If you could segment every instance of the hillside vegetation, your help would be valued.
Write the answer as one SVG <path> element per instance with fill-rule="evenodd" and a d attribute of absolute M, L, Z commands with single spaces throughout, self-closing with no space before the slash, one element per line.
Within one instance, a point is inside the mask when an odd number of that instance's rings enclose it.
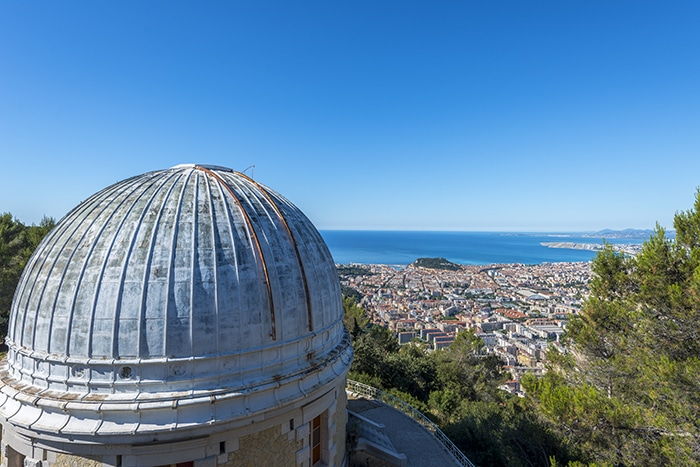
<path fill-rule="evenodd" d="M 32 254 L 43 238 L 55 224 L 54 220 L 50 218 L 44 218 L 39 225 L 27 226 L 16 219 L 9 213 L 0 214 L 0 342 L 4 347 L 4 340 L 7 334 L 7 326 L 12 300 L 23 270 Z"/>
<path fill-rule="evenodd" d="M 550 354 L 551 367 L 542 379 L 531 377 L 523 381 L 533 408 L 545 423 L 587 461 L 620 465 L 700 465 L 700 271 L 700 190 L 692 209 L 674 216 L 675 239 L 668 239 L 664 229 L 659 226 L 635 258 L 618 253 L 609 246 L 597 256 L 593 264 L 594 277 L 591 283 L 591 296 L 580 315 L 568 323 L 567 354 Z"/>
<path fill-rule="evenodd" d="M 458 270 L 462 268 L 457 264 L 449 261 L 445 258 L 439 257 L 437 258 L 419 258 L 411 264 L 416 267 L 421 267 L 433 269 L 450 270 Z"/>
<path fill-rule="evenodd" d="M 483 342 L 471 331 L 460 333 L 449 348 L 431 352 L 419 341 L 400 347 L 393 334 L 384 328 L 371 325 L 365 311 L 358 304 L 357 297 L 344 296 L 345 322 L 353 338 L 355 354 L 350 377 L 394 393 L 431 417 L 478 466 L 608 465 L 627 466 L 700 465 L 700 238 L 700 191 L 697 192 L 693 209 L 677 213 L 674 218 L 675 237 L 671 240 L 659 225 L 636 257 L 628 256 L 607 246 L 594 260 L 590 295 L 580 315 L 570 321 L 565 339 L 567 353 L 550 352 L 548 372 L 541 378 L 529 376 L 521 381 L 528 394 L 525 398 L 512 397 L 497 388 L 509 377 L 498 357 L 483 354 Z M 0 334 L 5 338 L 11 301 L 23 269 L 38 243 L 54 225 L 53 219 L 44 219 L 39 226 L 26 226 L 7 213 L 0 216 Z M 443 258 L 422 258 L 413 264 L 424 267 L 453 265 Z"/>
<path fill-rule="evenodd" d="M 419 341 L 400 348 L 391 332 L 378 326 L 353 326 L 355 356 L 350 377 L 395 393 L 434 419 L 475 464 L 485 466 L 623 466 L 700 465 L 700 246 L 700 194 L 698 190 L 693 209 L 674 215 L 675 238 L 670 239 L 659 225 L 637 256 L 628 256 L 607 245 L 594 260 L 590 295 L 580 315 L 570 321 L 565 339 L 566 353 L 549 352 L 549 369 L 541 379 L 530 374 L 521 381 L 528 395 L 524 398 L 512 397 L 497 388 L 507 377 L 502 364 L 496 357 L 482 355 L 482 342 L 470 331 L 459 334 L 450 348 L 431 352 Z"/>

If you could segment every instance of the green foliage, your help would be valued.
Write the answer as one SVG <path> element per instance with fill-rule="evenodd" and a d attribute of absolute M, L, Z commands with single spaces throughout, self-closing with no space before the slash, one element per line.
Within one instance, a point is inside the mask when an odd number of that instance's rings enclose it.
<path fill-rule="evenodd" d="M 496 388 L 506 377 L 499 359 L 483 354 L 483 343 L 472 331 L 459 334 L 450 348 L 430 353 L 416 344 L 398 349 L 390 332 L 382 328 L 357 326 L 353 371 L 371 384 L 395 391 L 425 409 L 443 428 L 446 433 L 478 465 L 624 466 L 643 465 L 700 465 L 700 276 L 700 189 L 692 210 L 675 214 L 676 238 L 669 238 L 659 225 L 636 257 L 616 252 L 607 244 L 593 262 L 593 278 L 590 284 L 591 294 L 579 315 L 572 318 L 567 326 L 566 353 L 548 352 L 549 370 L 543 377 L 525 376 L 520 383 L 527 392 L 526 399 L 508 398 Z M 415 264 L 419 265 L 440 264 L 443 258 Z"/>
<path fill-rule="evenodd" d="M 435 414 L 445 423 L 453 422 L 464 416 L 459 405 L 464 401 L 494 401 L 500 398 L 501 392 L 498 388 L 506 379 L 502 361 L 498 357 L 491 355 L 483 355 L 482 351 L 484 346 L 483 341 L 474 334 L 473 329 L 458 334 L 449 348 L 430 353 L 429 356 L 435 367 L 438 383 L 435 390 L 431 395 L 430 402 Z"/>
<path fill-rule="evenodd" d="M 459 270 L 462 268 L 458 264 L 450 262 L 445 258 L 439 257 L 441 258 L 418 258 L 413 264 L 414 266 L 428 268 L 432 269 L 449 270 Z"/>
<path fill-rule="evenodd" d="M 355 297 L 343 295 L 342 299 L 344 311 L 344 325 L 354 339 L 358 337 L 369 324 L 369 319 L 366 312 L 356 301 Z"/>
<path fill-rule="evenodd" d="M 484 343 L 473 331 L 459 333 L 451 347 L 429 353 L 423 345 L 410 343 L 399 348 L 392 333 L 381 326 L 367 328 L 354 340 L 355 356 L 349 377 L 382 389 L 408 402 L 440 425 L 451 438 L 469 457 L 480 465 L 546 465 L 549 455 L 566 461 L 570 458 L 557 439 L 533 414 L 525 409 L 519 398 L 511 398 L 497 388 L 506 378 L 501 359 L 483 353 Z"/>
<path fill-rule="evenodd" d="M 463 415 L 459 420 L 444 427 L 444 431 L 475 464 L 487 466 L 548 466 L 550 458 L 566 461 L 571 459 L 569 453 L 564 449 L 555 435 L 539 422 L 532 411 L 527 408 L 519 398 L 510 398 L 499 402 L 476 401 L 462 404 Z"/>
<path fill-rule="evenodd" d="M 7 331 L 8 320 L 12 301 L 22 273 L 31 255 L 44 237 L 53 227 L 55 223 L 53 219 L 44 217 L 39 225 L 26 226 L 9 213 L 0 214 L 0 341 L 4 342 Z"/>
<path fill-rule="evenodd" d="M 432 418 L 427 405 L 421 400 L 416 397 L 412 394 L 407 392 L 402 391 L 396 388 L 390 388 L 385 392 L 407 403 L 422 413 L 434 423 L 437 421 Z"/>
<path fill-rule="evenodd" d="M 592 266 L 593 278 L 589 286 L 591 290 L 592 295 L 603 300 L 612 300 L 624 297 L 632 291 L 633 284 L 629 276 L 631 266 L 629 257 L 614 250 L 610 244 L 606 244 L 603 250 L 599 252 Z"/>
<path fill-rule="evenodd" d="M 354 357 L 352 365 L 352 370 L 359 373 L 363 373 L 373 377 L 378 377 L 380 381 L 384 381 L 383 377 L 386 372 L 386 366 L 384 362 L 386 354 L 381 345 L 371 333 L 363 333 L 358 336 L 353 343 L 354 351 Z M 379 387 L 385 387 L 383 383 Z"/>
<path fill-rule="evenodd" d="M 337 271 L 340 276 L 348 276 L 352 277 L 361 276 L 370 276 L 375 274 L 366 267 L 355 265 L 341 265 L 337 267 Z"/>
<path fill-rule="evenodd" d="M 693 210 L 675 214 L 676 239 L 668 238 L 664 229 L 659 226 L 635 258 L 613 252 L 608 246 L 598 255 L 593 264 L 594 278 L 591 283 L 591 294 L 580 315 L 569 323 L 567 341 L 570 355 L 551 354 L 551 369 L 542 379 L 524 378 L 522 382 L 534 406 L 572 451 L 577 450 L 580 460 L 602 464 L 623 465 L 700 465 L 700 361 L 700 191 L 698 191 Z"/>
<path fill-rule="evenodd" d="M 351 369 L 348 374 L 348 379 L 354 380 L 367 385 L 378 388 L 383 389 L 382 383 L 380 379 L 375 376 L 371 376 L 365 373 L 355 371 Z"/>
<path fill-rule="evenodd" d="M 352 287 L 341 285 L 341 290 L 343 297 L 348 297 L 353 299 L 355 303 L 359 303 L 362 301 L 363 295 L 356 289 Z"/>

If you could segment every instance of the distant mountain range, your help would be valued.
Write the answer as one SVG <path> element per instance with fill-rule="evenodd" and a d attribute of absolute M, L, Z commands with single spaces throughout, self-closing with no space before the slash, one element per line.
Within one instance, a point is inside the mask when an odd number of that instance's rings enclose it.
<path fill-rule="evenodd" d="M 655 232 L 651 229 L 633 229 L 628 229 L 620 230 L 604 229 L 589 235 L 591 236 L 607 238 L 633 238 L 637 239 L 642 238 L 647 238 Z M 670 235 L 675 234 L 675 232 L 670 231 L 666 232 Z"/>

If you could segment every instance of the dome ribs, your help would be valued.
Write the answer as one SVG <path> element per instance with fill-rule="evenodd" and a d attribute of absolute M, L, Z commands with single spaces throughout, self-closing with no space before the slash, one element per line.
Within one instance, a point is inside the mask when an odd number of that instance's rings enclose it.
<path fill-rule="evenodd" d="M 208 224 L 210 226 L 209 233 L 210 250 L 208 252 L 210 256 L 211 264 L 211 277 L 213 280 L 213 318 L 216 323 L 214 327 L 215 341 L 213 346 L 216 353 L 219 354 L 221 350 L 219 331 L 219 318 L 220 312 L 219 299 L 219 283 L 217 279 L 218 275 L 217 246 L 216 238 L 217 227 L 214 214 L 214 206 L 211 187 L 208 179 L 205 176 L 204 187 L 206 194 L 204 201 L 207 207 L 206 211 L 209 215 Z"/>
<path fill-rule="evenodd" d="M 221 353 L 230 348 L 230 340 L 239 343 L 243 341 L 243 327 L 240 323 L 240 316 L 235 313 L 223 313 L 221 301 L 226 300 L 226 304 L 230 306 L 232 301 L 231 290 L 235 289 L 236 309 L 242 309 L 240 266 L 238 255 L 239 246 L 235 240 L 235 226 L 232 216 L 231 206 L 222 186 L 217 180 L 212 179 L 216 189 L 211 191 L 212 197 L 216 191 L 221 202 L 212 204 L 216 209 L 220 206 L 226 222 L 214 229 L 215 245 L 221 250 L 216 252 L 221 254 L 222 268 L 217 268 L 217 302 L 216 306 L 219 329 L 217 333 L 218 348 Z M 230 335 L 222 339 L 221 333 L 222 325 L 224 329 L 232 325 L 233 319 L 237 322 L 232 326 L 236 331 L 236 337 Z M 225 280 L 229 274 L 235 274 L 235 281 L 230 277 L 230 285 L 236 284 L 234 288 L 225 286 L 219 291 L 219 280 Z M 229 242 L 230 250 L 224 247 L 225 241 Z M 218 256 L 215 263 L 219 264 Z"/>
<path fill-rule="evenodd" d="M 91 203 L 95 206 L 89 210 L 74 211 L 74 213 L 88 221 L 88 227 L 83 229 L 80 238 L 75 242 L 78 247 L 73 249 L 71 256 L 66 263 L 63 273 L 64 278 L 71 268 L 78 271 L 69 305 L 70 310 L 67 317 L 65 339 L 64 343 L 65 349 L 55 348 L 62 341 L 51 336 L 49 352 L 59 352 L 64 351 L 68 357 L 74 353 L 71 348 L 73 344 L 76 304 L 79 294 L 87 290 L 85 279 L 87 268 L 96 244 L 89 241 L 89 236 L 94 226 L 98 225 L 102 215 L 110 206 L 109 202 L 105 200 L 105 193 L 100 196 L 89 199 L 86 203 Z M 83 252 L 74 261 L 74 256 L 79 250 L 79 246 L 85 242 L 91 246 L 87 251 Z M 82 222 L 75 221 L 65 224 L 75 226 L 77 231 Z M 130 179 L 130 185 L 137 185 L 137 177 Z M 58 294 L 55 295 L 54 307 L 59 299 Z M 88 277 L 89 282 L 96 281 L 95 277 Z M 76 264 L 78 260 L 82 260 L 78 265 Z M 55 329 L 52 325 L 52 335 Z M 111 189 L 108 194 L 113 194 Z M 70 242 L 70 237 L 65 244 Z M 104 230 L 104 225 L 100 231 Z"/>
<path fill-rule="evenodd" d="M 135 282 L 133 277 L 137 269 L 133 262 L 143 264 L 143 269 L 147 270 L 153 246 L 152 238 L 148 250 L 148 260 L 144 262 L 139 262 L 138 254 L 139 250 L 137 243 L 142 230 L 147 230 L 150 224 L 143 221 L 150 212 L 150 208 L 158 196 L 162 187 L 171 180 L 172 176 L 159 181 L 158 186 L 154 180 L 144 186 L 136 196 L 126 217 L 130 220 L 126 223 L 128 238 L 128 247 L 122 261 L 114 315 L 112 334 L 112 346 L 111 357 L 116 358 L 131 356 L 141 357 L 141 336 L 143 316 L 143 300 L 135 300 L 137 294 L 124 293 L 125 284 L 140 288 L 142 298 L 147 285 L 143 280 Z M 135 209 L 145 198 L 145 205 L 141 208 Z M 139 216 L 136 220 L 130 215 L 132 211 Z M 133 298 L 124 304 L 125 297 Z M 123 316 L 122 310 L 126 311 L 127 318 Z M 153 226 L 153 230 L 157 230 L 158 223 Z M 125 196 L 132 197 L 131 192 Z M 133 259 L 135 253 L 138 257 Z"/>
<path fill-rule="evenodd" d="M 190 316 L 190 331 L 191 355 L 211 355 L 218 353 L 217 332 L 217 308 L 216 297 L 215 260 L 213 244 L 213 219 L 211 215 L 211 198 L 209 194 L 209 177 L 205 174 L 198 172 L 193 184 L 192 193 L 193 222 L 190 241 L 191 239 L 190 302 L 189 306 Z"/>
<path fill-rule="evenodd" d="M 160 401 L 173 395 L 186 399 L 223 394 L 236 400 L 245 387 L 267 392 L 302 377 L 309 386 L 317 370 L 331 377 L 340 373 L 325 368 L 337 360 L 338 352 L 353 353 L 345 343 L 339 285 L 333 259 L 318 231 L 303 213 L 279 193 L 235 171 L 222 167 L 185 164 L 125 179 L 89 197 L 58 222 L 30 259 L 13 302 L 8 339 L 7 370 L 20 391 L 89 404 L 96 406 L 97 419 L 103 415 L 101 401 L 108 399 L 125 407 L 135 401 Z M 25 414 L 38 410 L 30 401 Z"/>
<path fill-rule="evenodd" d="M 273 208 L 284 227 L 289 238 L 293 246 L 295 254 L 301 273 L 307 308 L 308 330 L 313 333 L 314 327 L 311 300 L 307 277 L 297 242 L 286 219 L 277 203 L 272 197 L 266 188 L 241 172 L 236 172 L 237 175 L 247 180 L 259 189 Z"/>
<path fill-rule="evenodd" d="M 162 355 L 166 357 L 177 357 L 175 350 L 178 346 L 178 342 L 173 342 L 175 331 L 172 326 L 177 323 L 177 302 L 175 282 L 176 282 L 175 265 L 177 249 L 177 242 L 179 231 L 179 224 L 178 219 L 180 218 L 188 182 L 192 175 L 192 171 L 186 175 L 186 180 L 181 186 L 177 204 L 176 212 L 173 213 L 173 220 L 172 224 L 173 228 L 170 243 L 172 246 L 168 263 L 166 284 L 168 285 L 164 309 L 165 311 L 163 336 L 163 348 Z"/>
<path fill-rule="evenodd" d="M 171 182 L 169 186 L 167 185 L 172 179 L 182 177 L 178 174 L 170 176 L 165 180 L 161 184 L 155 191 L 149 205 L 150 207 L 154 201 L 161 193 L 165 188 L 166 192 L 162 196 L 161 205 L 157 211 L 157 218 L 153 226 L 147 246 L 147 251 L 145 261 L 145 267 L 143 272 L 140 302 L 138 329 L 137 356 L 141 358 L 153 356 L 148 338 L 151 333 L 148 332 L 149 316 L 147 315 L 148 305 L 148 293 L 150 289 L 149 284 L 152 272 L 154 251 L 157 245 L 157 241 L 164 209 L 162 208 L 170 198 L 174 189 L 177 184 Z M 164 356 L 164 344 L 157 351 L 155 356 Z M 166 318 L 164 310 L 161 316 L 163 324 Z"/>
<path fill-rule="evenodd" d="M 195 309 L 195 287 L 197 284 L 196 276 L 197 270 L 197 261 L 199 253 L 198 248 L 198 225 L 199 211 L 198 207 L 199 193 L 199 183 L 198 185 L 199 174 L 197 174 L 193 183 L 192 204 L 192 229 L 190 233 L 190 240 L 192 245 L 190 249 L 190 275 L 191 279 L 189 285 L 189 341 L 190 347 L 189 351 L 190 355 L 195 355 Z"/>
<path fill-rule="evenodd" d="M 36 323 L 48 282 L 36 280 L 43 275 L 51 275 L 60 256 L 59 254 L 52 257 L 50 253 L 63 250 L 56 248 L 60 241 L 62 246 L 68 242 L 78 229 L 77 223 L 65 223 L 52 230 L 39 248 L 47 253 L 39 255 L 34 255 L 23 273 L 16 295 L 24 300 L 19 299 L 12 306 L 21 312 L 21 320 L 17 320 L 18 313 L 11 313 L 8 330 L 14 330 L 13 334 L 18 337 L 19 345 L 35 347 L 34 333 L 32 333 L 31 342 L 28 342 L 28 336 L 24 333 L 28 330 L 27 318 L 31 312 L 32 298 L 38 296 L 38 300 L 34 305 L 32 322 Z M 67 261 L 61 273 L 61 282 L 65 276 L 66 270 L 71 262 Z M 53 333 L 53 325 L 48 332 Z M 58 349 L 59 353 L 66 349 Z M 53 322 L 53 315 L 49 320 Z M 54 296 L 54 305 L 57 298 Z M 70 256 L 75 255 L 73 251 Z M 36 327 L 32 325 L 32 330 Z M 28 286 L 29 290 L 25 292 Z"/>
<path fill-rule="evenodd" d="M 276 341 L 276 330 L 275 309 L 269 274 L 265 258 L 263 254 L 259 239 L 249 215 L 243 206 L 239 197 L 227 182 L 217 173 L 205 167 L 199 166 L 195 166 L 195 168 L 204 172 L 213 178 L 231 195 L 238 207 L 245 221 L 257 253 L 260 259 L 260 264 L 262 268 L 265 279 L 265 284 L 269 301 L 271 325 L 271 338 Z"/>
<path fill-rule="evenodd" d="M 114 195 L 118 201 L 116 208 L 112 210 L 107 221 L 103 223 L 99 237 L 105 239 L 103 247 L 105 251 L 97 278 L 89 278 L 95 280 L 96 285 L 93 296 L 92 313 L 89 320 L 93 328 L 88 337 L 87 348 L 87 356 L 101 358 L 117 358 L 117 324 L 120 316 L 121 301 L 120 296 L 123 285 L 123 274 L 133 243 L 129 241 L 130 247 L 122 257 L 123 249 L 119 247 L 118 241 L 133 240 L 133 232 L 129 232 L 132 220 L 130 215 L 134 210 L 138 201 L 143 194 L 143 179 L 137 186 L 139 195 L 134 195 L 135 191 L 123 189 Z M 113 288 L 115 284 L 111 277 L 116 269 L 120 269 L 119 280 L 116 284 L 116 290 Z M 116 268 L 109 263 L 121 262 L 121 268 Z M 100 245 L 97 241 L 95 248 Z M 112 223 L 115 218 L 118 222 Z"/>

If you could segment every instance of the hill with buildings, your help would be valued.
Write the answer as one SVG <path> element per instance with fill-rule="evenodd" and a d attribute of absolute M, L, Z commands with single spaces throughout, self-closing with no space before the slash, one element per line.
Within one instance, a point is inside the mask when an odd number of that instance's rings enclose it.
<path fill-rule="evenodd" d="M 455 263 L 449 261 L 445 258 L 440 257 L 438 258 L 419 258 L 411 265 L 415 267 L 420 267 L 432 269 L 445 270 L 460 270 L 461 266 Z"/>

